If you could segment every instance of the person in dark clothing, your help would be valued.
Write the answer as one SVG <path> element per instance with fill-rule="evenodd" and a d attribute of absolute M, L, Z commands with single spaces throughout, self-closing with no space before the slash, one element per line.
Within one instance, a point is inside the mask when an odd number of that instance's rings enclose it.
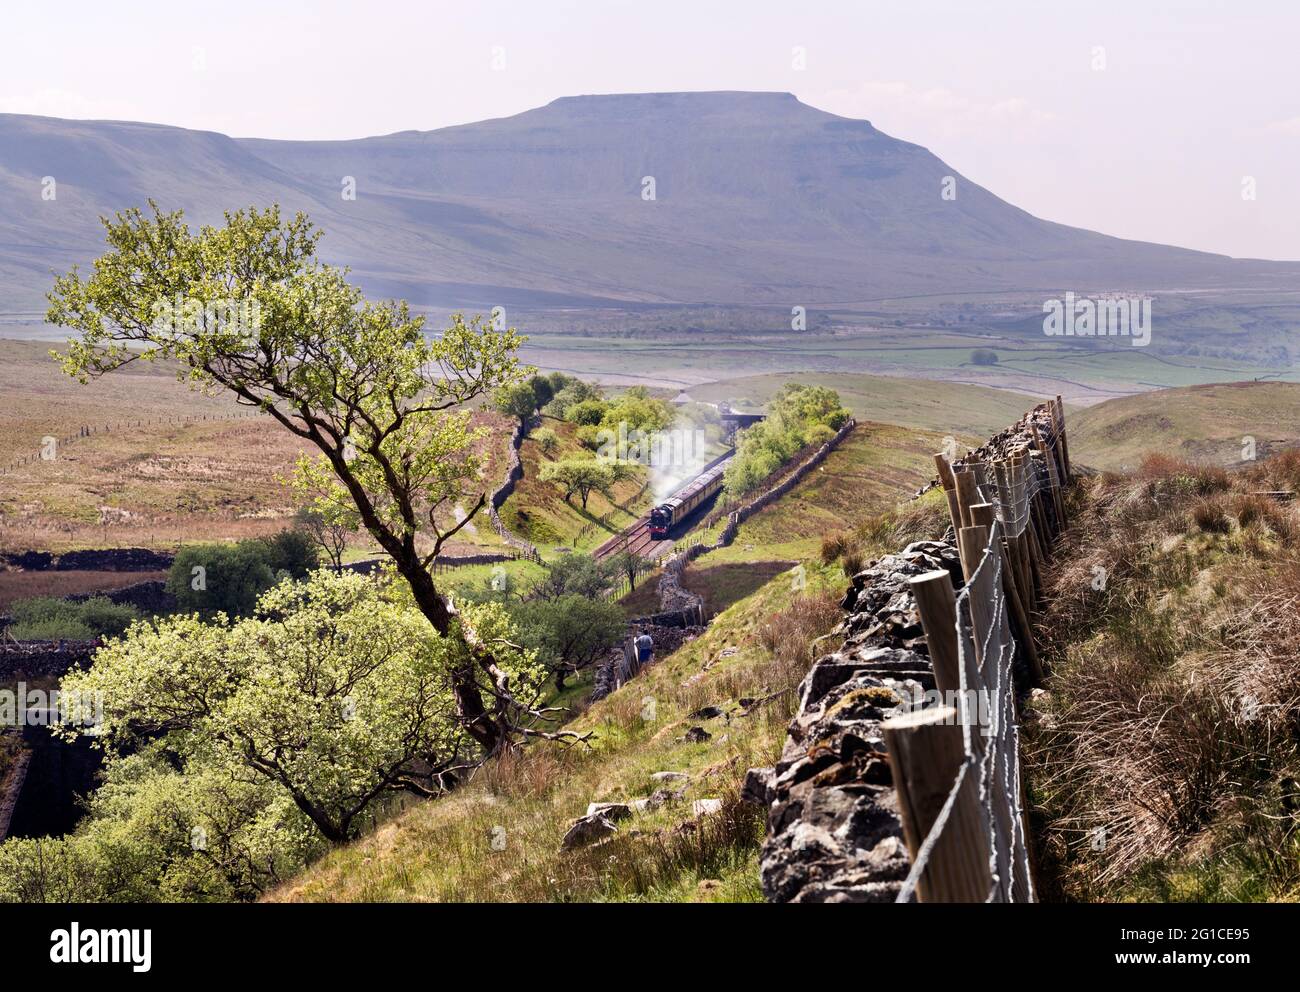
<path fill-rule="evenodd" d="M 652 659 L 653 653 L 653 639 L 649 634 L 642 632 L 635 640 L 635 646 L 637 651 L 638 661 L 641 665 L 645 665 Z"/>

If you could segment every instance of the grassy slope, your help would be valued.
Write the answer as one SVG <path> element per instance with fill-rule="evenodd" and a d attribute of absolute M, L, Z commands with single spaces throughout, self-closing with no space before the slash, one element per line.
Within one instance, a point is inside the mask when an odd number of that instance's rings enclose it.
<path fill-rule="evenodd" d="M 791 683 L 807 664 L 782 664 L 765 645 L 761 630 L 773 612 L 790 604 L 790 577 L 781 574 L 719 615 L 707 632 L 577 718 L 569 729 L 596 732 L 590 750 L 538 743 L 512 768 L 486 768 L 476 780 L 444 799 L 412 805 L 367 837 L 334 851 L 270 898 L 288 901 L 524 901 L 535 900 L 758 901 L 757 850 L 762 834 L 762 814 L 733 802 L 748 767 L 773 761 L 783 742 L 790 698 L 788 693 L 744 717 L 735 713 L 738 697 L 762 695 Z M 589 802 L 626 800 L 647 795 L 663 785 L 649 777 L 660 770 L 691 775 L 684 800 L 624 823 L 617 841 L 596 851 L 559 853 L 559 844 L 571 819 L 583 815 Z M 692 825 L 691 799 L 723 798 L 725 813 Z M 829 571 L 813 570 L 809 591 L 839 595 L 840 580 Z M 708 703 L 733 711 L 731 719 L 694 720 L 687 714 Z M 713 739 L 689 744 L 681 738 L 691 725 L 706 725 Z M 504 829 L 505 850 L 494 850 L 490 842 L 496 826 Z"/>
<path fill-rule="evenodd" d="M 1233 474 L 1165 459 L 1135 477 L 1101 477 L 1084 482 L 1071 510 L 1072 525 L 1052 570 L 1050 603 L 1043 630 L 1051 677 L 1026 726 L 1026 766 L 1041 848 L 1040 888 L 1046 898 L 1086 901 L 1256 901 L 1300 899 L 1300 837 L 1296 831 L 1300 746 L 1294 717 L 1300 706 L 1300 672 L 1295 659 L 1300 637 L 1294 606 L 1300 547 L 1300 518 L 1295 507 L 1248 494 L 1257 489 L 1294 488 L 1300 481 L 1300 461 L 1292 453 Z"/>
<path fill-rule="evenodd" d="M 828 456 L 827 460 L 782 499 L 749 518 L 740 528 L 731 545 L 700 558 L 700 565 L 769 560 L 794 561 L 816 556 L 823 536 L 851 528 L 865 516 L 892 508 L 902 496 L 919 488 L 933 475 L 932 453 L 943 448 L 944 435 L 936 432 L 876 423 L 863 423 Z M 975 438 L 963 435 L 957 439 L 964 443 L 975 443 Z"/>
<path fill-rule="evenodd" d="M 969 434 L 984 437 L 1012 422 L 1042 399 L 986 387 L 949 383 L 940 383 L 865 374 L 793 373 L 750 376 L 723 380 L 689 388 L 689 394 L 695 399 L 712 402 L 725 401 L 742 410 L 761 409 L 786 382 L 796 381 L 810 385 L 823 385 L 836 390 L 844 404 L 859 418 L 947 433 L 957 428 Z"/>
<path fill-rule="evenodd" d="M 942 437 L 913 429 L 867 423 L 827 460 L 826 469 L 756 517 L 738 548 L 780 528 L 798 528 L 801 536 L 768 549 L 754 543 L 752 561 L 718 551 L 689 567 L 684 582 L 719 612 L 705 633 L 578 717 L 569 729 L 597 732 L 590 751 L 535 744 L 517 768 L 485 770 L 474 782 L 442 800 L 411 804 L 372 834 L 334 852 L 270 896 L 277 900 L 432 900 L 436 901 L 557 900 L 757 901 L 757 852 L 762 836 L 762 814 L 731 803 L 749 766 L 771 762 L 783 743 L 790 702 L 788 693 L 745 718 L 734 713 L 741 696 L 759 697 L 798 681 L 811 659 L 805 642 L 795 658 L 772 634 L 806 625 L 808 638 L 824 634 L 835 623 L 843 580 L 840 570 L 815 563 L 822 529 L 850 527 L 866 514 L 893 506 L 926 476 L 929 455 Z M 689 801 L 625 822 L 617 840 L 596 852 L 559 854 L 559 842 L 572 819 L 584 813 L 588 802 L 625 800 L 648 795 L 661 784 L 649 778 L 655 771 L 681 771 L 692 775 L 685 799 L 720 798 L 727 802 L 724 815 L 692 826 Z M 708 703 L 732 711 L 731 720 L 689 720 L 687 714 Z M 803 558 L 808 598 L 795 603 L 794 561 Z M 680 739 L 692 724 L 705 725 L 714 738 L 700 745 Z M 505 851 L 490 847 L 495 827 L 505 829 Z M 637 595 L 654 606 L 653 579 Z M 654 700 L 654 718 L 642 717 L 647 700 Z"/>
<path fill-rule="evenodd" d="M 1216 464 L 1241 464 L 1243 436 L 1255 437 L 1258 454 L 1262 457 L 1270 442 L 1293 442 L 1300 438 L 1300 384 L 1273 382 L 1240 382 L 1164 390 L 1106 402 L 1069 415 L 1068 423 L 1071 458 L 1094 468 L 1121 471 L 1137 467 L 1145 453 L 1153 452 Z"/>
<path fill-rule="evenodd" d="M 628 503 L 641 489 L 644 476 L 622 482 L 614 487 L 615 502 L 611 503 L 598 493 L 592 493 L 585 512 L 576 494 L 571 503 L 564 500 L 562 491 L 553 483 L 541 482 L 540 475 L 543 465 L 590 454 L 577 442 L 575 425 L 550 417 L 543 417 L 543 426 L 555 432 L 559 443 L 551 454 L 544 454 L 532 438 L 526 438 L 521 448 L 524 475 L 501 510 L 502 520 L 513 532 L 533 542 L 544 555 L 556 545 L 590 551 L 634 521 L 650 505 L 651 496 L 648 490 L 633 503 Z M 599 518 L 610 515 L 608 523 L 600 523 Z"/>

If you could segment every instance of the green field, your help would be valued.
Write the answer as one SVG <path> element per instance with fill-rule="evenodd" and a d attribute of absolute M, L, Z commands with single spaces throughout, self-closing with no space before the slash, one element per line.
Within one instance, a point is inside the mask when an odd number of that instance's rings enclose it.
<path fill-rule="evenodd" d="M 554 334 L 535 335 L 526 346 L 527 359 L 542 367 L 575 371 L 610 382 L 640 382 L 672 389 L 687 388 L 694 397 L 702 384 L 731 379 L 738 368 L 760 377 L 807 379 L 819 375 L 863 374 L 934 381 L 924 388 L 936 390 L 967 384 L 1045 397 L 1060 394 L 1070 403 L 1084 405 L 1157 388 L 1260 378 L 1300 381 L 1300 370 L 1285 362 L 1180 354 L 1159 347 L 1137 348 L 1118 338 L 1092 348 L 1023 331 L 960 333 L 944 328 L 910 327 L 904 330 L 847 331 L 840 333 L 668 336 L 658 340 Z M 992 350 L 999 358 L 995 365 L 976 364 L 971 357 L 976 349 Z M 1164 329 L 1158 343 L 1175 339 L 1178 329 Z M 871 412 L 872 418 L 890 421 L 889 415 Z M 1216 340 L 1207 330 L 1197 340 Z M 1223 343 L 1230 344 L 1234 336 L 1224 331 Z"/>
<path fill-rule="evenodd" d="M 860 419 L 932 431 L 984 437 L 1012 422 L 1043 399 L 980 386 L 920 381 L 854 373 L 798 373 L 739 377 L 722 380 L 691 388 L 688 395 L 705 402 L 729 402 L 738 410 L 759 411 L 787 381 L 824 386 L 838 391 L 842 403 Z"/>

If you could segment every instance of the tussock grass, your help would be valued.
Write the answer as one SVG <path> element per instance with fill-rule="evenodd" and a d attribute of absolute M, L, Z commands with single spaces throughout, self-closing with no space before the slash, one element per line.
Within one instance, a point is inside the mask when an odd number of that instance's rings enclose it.
<path fill-rule="evenodd" d="M 1053 674 L 1048 695 L 1036 704 L 1026 733 L 1027 769 L 1039 819 L 1047 892 L 1068 899 L 1288 899 L 1300 896 L 1300 839 L 1296 780 L 1300 773 L 1300 563 L 1294 544 L 1295 509 L 1253 494 L 1262 479 L 1291 468 L 1267 463 L 1236 475 L 1163 457 L 1147 459 L 1131 477 L 1107 476 L 1083 482 L 1073 506 L 1074 525 L 1057 555 L 1044 627 Z"/>

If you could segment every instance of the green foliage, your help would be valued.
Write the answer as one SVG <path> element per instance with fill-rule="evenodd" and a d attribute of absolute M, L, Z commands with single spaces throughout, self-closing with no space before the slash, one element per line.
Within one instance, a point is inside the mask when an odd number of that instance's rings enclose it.
<path fill-rule="evenodd" d="M 550 454 L 554 452 L 558 445 L 558 437 L 555 431 L 551 428 L 543 427 L 532 432 L 532 440 L 537 444 L 539 449 L 545 454 Z"/>
<path fill-rule="evenodd" d="M 586 509 L 591 492 L 599 492 L 608 499 L 613 500 L 612 488 L 616 483 L 630 477 L 632 467 L 624 463 L 599 461 L 594 458 L 579 458 L 566 460 L 545 465 L 540 474 L 541 481 L 556 483 L 564 492 L 566 502 L 576 494 L 580 497 L 582 508 Z"/>
<path fill-rule="evenodd" d="M 603 432 L 605 429 L 596 425 L 585 425 L 577 428 L 575 434 L 576 438 L 581 445 L 594 452 L 598 450 L 604 440 Z"/>
<path fill-rule="evenodd" d="M 540 374 L 530 376 L 527 382 L 533 393 L 534 397 L 535 409 L 540 409 L 548 404 L 554 397 L 555 389 L 550 378 Z"/>
<path fill-rule="evenodd" d="M 590 664 L 622 638 L 627 625 L 622 610 L 617 604 L 575 593 L 567 593 L 554 599 L 530 600 L 512 607 L 510 613 L 519 630 L 522 646 L 536 652 L 538 660 L 554 674 L 557 687 L 563 688 L 564 677 Z"/>
<path fill-rule="evenodd" d="M 999 362 L 999 357 L 996 351 L 989 349 L 975 349 L 971 354 L 971 362 L 976 365 L 983 366 L 997 365 Z"/>
<path fill-rule="evenodd" d="M 231 768 L 207 767 L 191 762 L 177 770 L 165 745 L 150 745 L 133 755 L 107 763 L 103 783 L 90 798 L 85 817 L 74 834 L 61 838 L 10 840 L 0 845 L 0 903 L 211 901 L 251 900 L 300 869 L 326 849 L 321 835 L 282 790 L 262 777 Z"/>
<path fill-rule="evenodd" d="M 726 493 L 729 498 L 737 498 L 751 492 L 806 445 L 824 443 L 850 418 L 850 412 L 840 405 L 838 393 L 826 387 L 786 383 L 769 403 L 766 419 L 740 433 L 735 455 L 729 464 L 724 477 Z"/>
<path fill-rule="evenodd" d="M 275 583 L 276 575 L 270 564 L 269 546 L 257 538 L 231 544 L 187 545 L 179 550 L 170 569 L 165 585 L 166 590 L 176 598 L 178 611 L 210 617 L 220 613 L 234 617 L 248 616 L 252 613 L 259 596 Z"/>
<path fill-rule="evenodd" d="M 530 380 L 504 386 L 497 390 L 493 398 L 494 406 L 503 414 L 524 421 L 533 414 L 540 405 L 536 394 Z"/>
<path fill-rule="evenodd" d="M 575 595 L 593 598 L 598 596 L 609 586 L 615 571 L 607 562 L 596 560 L 589 555 L 573 553 L 561 556 L 550 565 L 543 580 L 532 588 L 530 595 L 534 599 L 555 600 L 567 595 Z"/>
<path fill-rule="evenodd" d="M 98 732 L 114 768 L 143 740 L 183 774 L 209 774 L 248 786 L 241 803 L 289 802 L 310 822 L 310 836 L 336 842 L 354 836 L 378 799 L 397 790 L 435 795 L 460 772 L 467 740 L 456 714 L 450 672 L 463 668 L 469 652 L 461 638 L 438 636 L 411 603 L 402 585 L 382 585 L 370 577 L 321 571 L 301 583 L 284 582 L 265 593 L 256 604 L 257 618 L 232 620 L 221 614 L 211 623 L 190 615 L 134 626 L 125 637 L 98 652 L 90 669 L 67 676 L 60 688 L 72 698 L 103 700 L 103 719 Z M 527 700 L 535 696 L 544 674 L 531 652 L 510 647 L 495 656 L 514 693 Z M 518 643 L 516 630 L 500 604 L 466 605 L 462 609 L 480 638 L 500 646 Z M 96 795 L 101 808 L 111 797 Z"/>
<path fill-rule="evenodd" d="M 605 401 L 597 399 L 589 399 L 574 404 L 567 409 L 566 419 L 578 426 L 595 426 L 601 424 L 610 408 Z"/>
<path fill-rule="evenodd" d="M 80 603 L 51 597 L 38 597 L 15 601 L 10 608 L 13 623 L 9 631 L 15 638 L 23 640 L 53 640 L 57 639 L 88 640 L 99 636 L 117 637 L 142 615 L 135 607 L 125 604 L 115 604 L 105 597 L 97 596 Z"/>
<path fill-rule="evenodd" d="M 300 461 L 297 486 L 321 510 L 349 508 L 387 553 L 408 563 L 433 560 L 436 548 L 419 560 L 408 537 L 433 527 L 437 509 L 459 503 L 479 481 L 480 462 L 473 449 L 486 430 L 471 430 L 468 401 L 516 381 L 521 373 L 516 356 L 521 339 L 514 330 L 497 333 L 480 318 L 452 314 L 450 326 L 437 335 L 425 334 L 423 317 L 413 317 L 404 302 L 367 302 L 343 271 L 321 264 L 314 255 L 321 234 L 302 213 L 285 222 L 278 207 L 226 213 L 224 226 L 190 231 L 180 212 L 163 213 L 153 204 L 151 217 L 133 208 L 104 223 L 110 251 L 97 260 L 89 278 L 75 270 L 55 281 L 46 320 L 81 333 L 60 356 L 65 372 L 84 382 L 136 361 L 174 360 L 183 378 L 197 387 L 224 389 L 271 414 L 288 430 L 321 449 L 320 459 Z M 233 325 L 216 321 L 162 320 L 175 300 L 199 310 L 234 303 L 249 318 Z"/>
<path fill-rule="evenodd" d="M 634 552 L 625 550 L 610 556 L 607 560 L 611 569 L 614 573 L 626 578 L 631 589 L 635 589 L 637 578 L 651 567 L 649 562 Z"/>
<path fill-rule="evenodd" d="M 356 836 L 384 796 L 400 791 L 434 795 L 458 775 L 467 738 L 457 718 L 448 672 L 468 657 L 462 640 L 436 635 L 399 586 L 385 586 L 366 576 L 317 572 L 304 583 L 283 583 L 260 597 L 257 619 L 204 621 L 189 615 L 141 625 L 97 653 L 90 670 L 66 676 L 60 689 L 74 699 L 102 699 L 104 720 L 98 732 L 107 754 L 104 778 L 76 832 L 66 839 L 0 844 L 0 901 L 249 899 L 294 873 L 332 842 Z M 535 697 L 545 673 L 531 652 L 513 649 L 497 655 L 514 693 Z M 498 643 L 516 641 L 516 630 L 499 604 L 465 607 L 478 635 Z"/>
<path fill-rule="evenodd" d="M 625 424 L 627 430 L 650 432 L 665 430 L 674 422 L 674 411 L 668 403 L 650 397 L 644 386 L 629 388 L 607 407 L 601 420 L 602 426 L 617 431 L 621 424 Z"/>
<path fill-rule="evenodd" d="M 585 381 L 557 372 L 548 377 L 553 390 L 553 397 L 546 407 L 547 413 L 560 419 L 571 420 L 569 413 L 572 407 L 580 403 L 601 398 L 601 393 L 598 387 Z"/>
<path fill-rule="evenodd" d="M 308 533 L 301 529 L 294 528 L 281 531 L 270 537 L 260 539 L 267 549 L 267 565 L 278 575 L 283 572 L 296 579 L 302 578 L 319 566 L 319 550 Z"/>
<path fill-rule="evenodd" d="M 488 754 L 515 740 L 520 714 L 514 697 L 501 703 L 502 687 L 493 683 L 494 704 L 486 704 L 472 672 L 500 672 L 484 639 L 457 618 L 427 571 L 444 545 L 484 503 L 476 443 L 486 438 L 487 428 L 472 429 L 470 402 L 519 381 L 524 372 L 516 356 L 523 339 L 512 329 L 498 333 L 480 318 L 454 314 L 443 333 L 429 336 L 405 302 L 372 303 L 337 269 L 321 264 L 315 257 L 320 234 L 303 213 L 283 222 L 278 207 L 225 213 L 225 226 L 190 231 L 180 212 L 162 213 L 153 202 L 151 218 L 133 208 L 104 223 L 110 252 L 97 259 L 89 279 L 75 270 L 55 280 L 46 321 L 81 333 L 60 357 L 65 372 L 83 382 L 139 360 L 172 359 L 183 377 L 199 388 L 221 388 L 272 416 L 287 430 L 320 449 L 319 459 L 300 458 L 295 484 L 314 509 L 331 516 L 351 513 L 393 560 L 427 622 L 438 634 L 458 636 L 473 659 L 455 661 L 457 708 L 474 739 Z M 264 584 L 266 564 L 238 551 L 219 587 L 220 596 L 243 597 L 231 605 L 246 608 L 248 594 Z M 473 511 L 445 530 L 438 524 L 477 490 Z M 195 591 L 193 579 L 172 575 L 174 591 L 187 597 Z M 230 323 L 204 314 L 235 311 L 244 318 Z"/>

